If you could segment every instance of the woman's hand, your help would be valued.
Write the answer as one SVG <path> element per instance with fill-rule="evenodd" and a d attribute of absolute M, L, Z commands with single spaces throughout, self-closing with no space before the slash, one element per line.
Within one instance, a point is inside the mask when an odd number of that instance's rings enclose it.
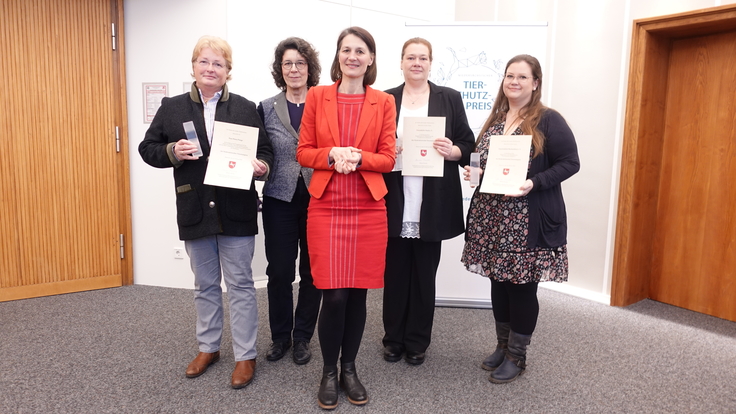
<path fill-rule="evenodd" d="M 463 177 L 464 181 L 470 181 L 471 170 L 471 166 L 464 166 L 463 169 L 464 167 Z M 483 173 L 483 169 L 479 168 L 478 167 L 479 177 L 479 178 L 482 177 Z M 469 187 L 473 188 L 476 186 L 472 185 Z"/>
<path fill-rule="evenodd" d="M 504 196 L 511 197 L 520 197 L 525 196 L 532 190 L 533 186 L 533 182 L 529 179 L 528 178 L 520 188 L 521 193 L 513 194 L 507 194 Z"/>
<path fill-rule="evenodd" d="M 265 163 L 259 160 L 252 160 L 252 164 L 254 171 L 254 177 L 260 177 L 265 174 L 268 170 L 268 169 Z"/>
<path fill-rule="evenodd" d="M 348 174 L 355 171 L 362 158 L 362 150 L 354 147 L 333 147 L 330 151 L 329 156 L 331 161 L 334 162 L 334 168 L 339 173 Z"/>
<path fill-rule="evenodd" d="M 460 149 L 456 146 L 454 146 L 452 141 L 449 138 L 443 137 L 434 140 L 433 144 L 433 148 L 441 154 L 445 160 L 450 161 L 456 161 L 460 159 L 461 155 Z"/>
<path fill-rule="evenodd" d="M 175 143 L 173 148 L 174 154 L 178 160 L 195 160 L 199 159 L 199 156 L 192 156 L 191 154 L 198 151 L 198 146 L 186 139 L 181 139 Z"/>

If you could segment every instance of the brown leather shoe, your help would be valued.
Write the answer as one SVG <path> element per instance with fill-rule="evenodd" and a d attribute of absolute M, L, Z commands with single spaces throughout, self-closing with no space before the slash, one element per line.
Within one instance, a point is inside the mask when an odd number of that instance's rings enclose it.
<path fill-rule="evenodd" d="M 220 359 L 220 352 L 218 351 L 213 353 L 209 353 L 199 352 L 192 362 L 188 366 L 186 372 L 186 377 L 190 378 L 194 378 L 200 376 L 206 371 L 208 367 L 216 362 Z"/>
<path fill-rule="evenodd" d="M 232 374 L 232 383 L 231 381 L 232 388 L 237 389 L 243 388 L 252 382 L 254 375 L 256 363 L 256 359 L 250 359 L 252 360 L 238 361 L 236 363 L 235 368 Z"/>

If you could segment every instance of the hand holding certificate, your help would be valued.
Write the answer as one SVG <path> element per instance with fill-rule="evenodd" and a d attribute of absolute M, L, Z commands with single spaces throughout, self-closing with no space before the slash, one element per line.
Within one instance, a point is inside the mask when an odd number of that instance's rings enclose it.
<path fill-rule="evenodd" d="M 215 121 L 212 144 L 205 177 L 204 184 L 248 190 L 250 187 L 254 172 L 252 161 L 256 159 L 256 153 L 259 130 L 253 127 L 223 122 Z"/>
<path fill-rule="evenodd" d="M 479 192 L 501 194 L 515 196 L 522 195 L 521 187 L 526 181 L 532 135 L 492 135 L 489 140 L 488 158 Z"/>
<path fill-rule="evenodd" d="M 433 148 L 433 144 L 436 138 L 445 136 L 445 117 L 407 117 L 402 120 L 404 121 L 402 160 L 402 175 L 407 176 L 415 176 L 442 177 L 444 173 L 444 158 L 438 151 Z"/>

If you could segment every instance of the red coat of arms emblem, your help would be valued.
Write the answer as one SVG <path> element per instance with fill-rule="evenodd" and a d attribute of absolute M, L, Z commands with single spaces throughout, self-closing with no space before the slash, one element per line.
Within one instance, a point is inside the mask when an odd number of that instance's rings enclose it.
<path fill-rule="evenodd" d="M 235 168 L 236 164 L 236 162 L 234 161 L 229 161 L 229 168 Z"/>
<path fill-rule="evenodd" d="M 509 168 L 504 168 L 503 171 L 503 175 L 508 175 L 509 173 Z"/>
<path fill-rule="evenodd" d="M 421 151 L 420 149 L 420 153 L 422 157 L 426 156 L 427 155 L 427 151 L 426 149 L 422 149 Z"/>

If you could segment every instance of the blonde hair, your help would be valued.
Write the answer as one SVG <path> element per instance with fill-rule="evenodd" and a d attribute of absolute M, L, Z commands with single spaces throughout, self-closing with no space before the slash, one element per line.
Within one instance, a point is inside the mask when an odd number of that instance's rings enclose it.
<path fill-rule="evenodd" d="M 402 61 L 405 54 L 405 51 L 408 46 L 412 44 L 418 44 L 426 46 L 428 48 L 429 56 L 429 61 L 433 62 L 432 47 L 431 43 L 427 40 L 419 37 L 415 37 L 410 39 L 405 42 L 402 48 L 401 57 Z"/>
<path fill-rule="evenodd" d="M 228 42 L 218 37 L 206 35 L 200 38 L 194 48 L 192 54 L 191 62 L 193 67 L 203 49 L 209 48 L 216 53 L 222 55 L 225 60 L 228 73 L 227 75 L 226 82 L 231 79 L 230 71 L 232 70 L 232 49 Z M 192 72 L 192 77 L 195 77 Z"/>

